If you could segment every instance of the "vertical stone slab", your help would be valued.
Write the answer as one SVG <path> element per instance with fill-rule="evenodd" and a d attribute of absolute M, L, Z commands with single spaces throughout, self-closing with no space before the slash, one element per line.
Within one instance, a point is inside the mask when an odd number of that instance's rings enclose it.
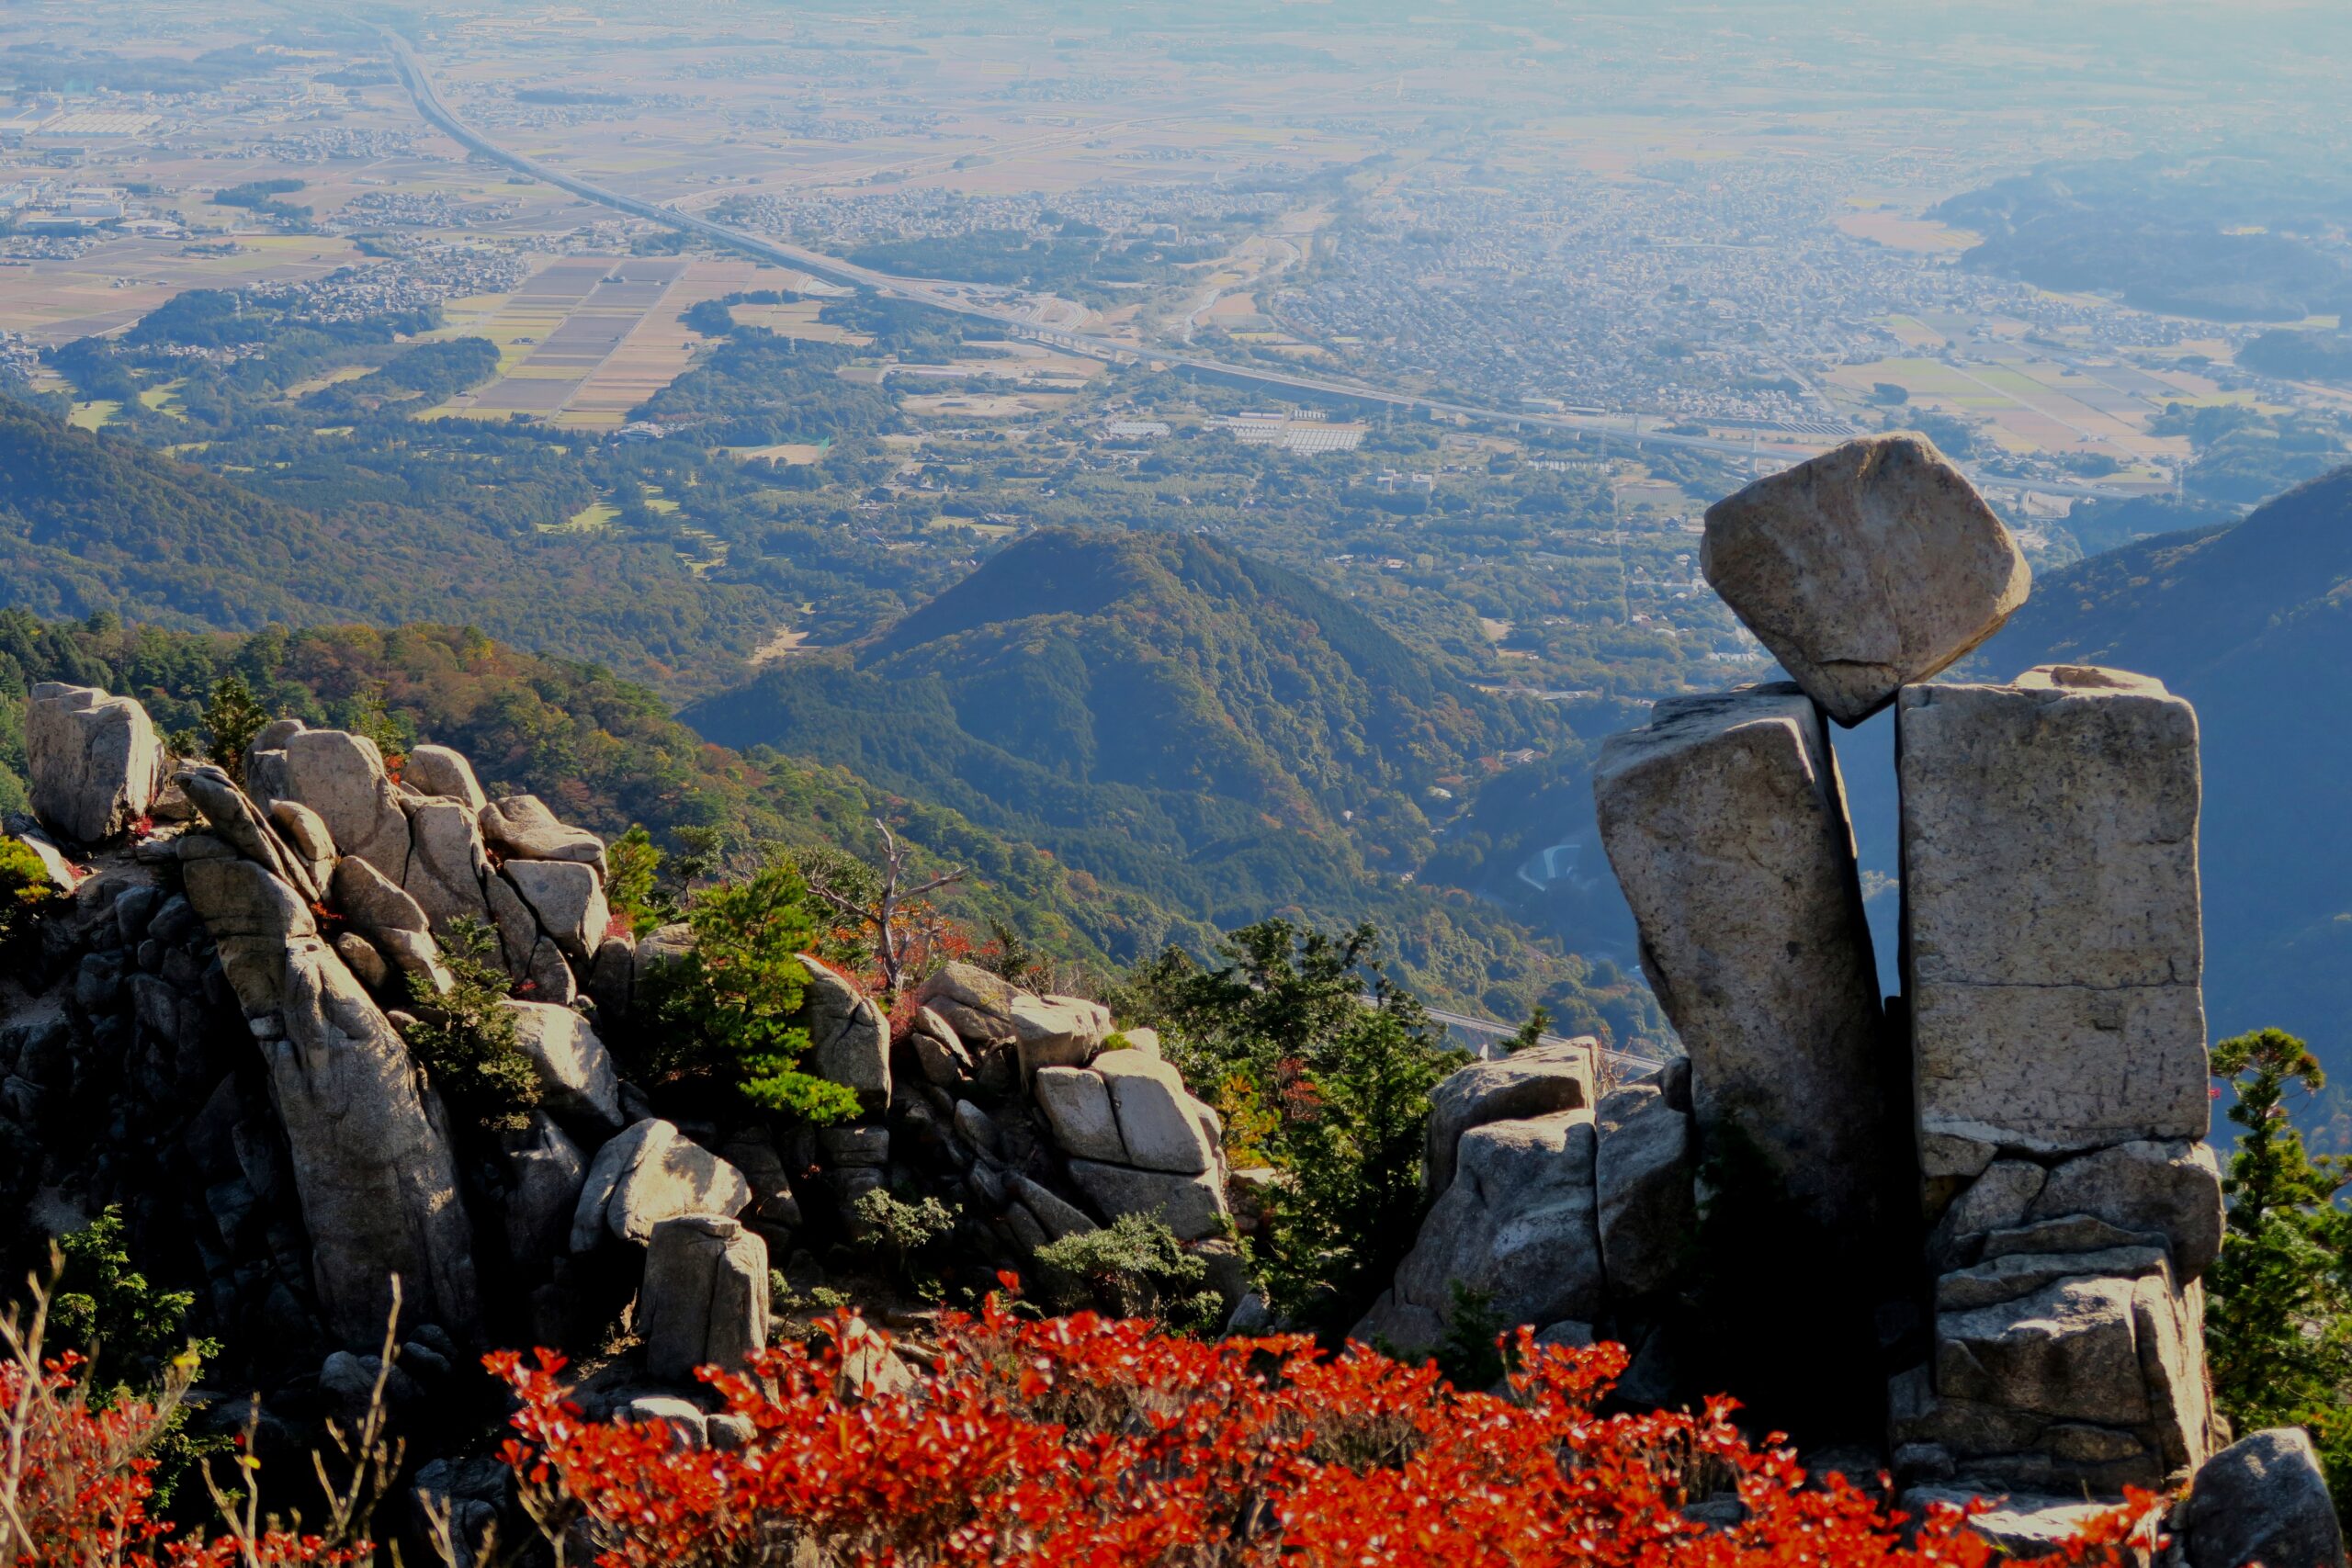
<path fill-rule="evenodd" d="M 1690 1056 L 1693 1111 L 1704 1143 L 1744 1135 L 1809 1214 L 1834 1235 L 1873 1232 L 1887 1183 L 1889 1144 L 1883 1014 L 1839 776 L 1819 711 L 1795 686 L 1774 685 L 1659 703 L 1648 728 L 1611 738 L 1594 773 L 1600 836 L 1641 931 L 1645 972 Z"/>
<path fill-rule="evenodd" d="M 2007 685 L 1909 686 L 1898 707 L 1905 973 L 1913 1033 L 1915 1100 L 1921 1172 L 1930 1180 L 1973 1177 L 2005 1149 L 2047 1157 L 2144 1139 L 2202 1139 L 2209 1127 L 2197 838 L 2200 783 L 2194 710 L 2151 678 L 2085 667 L 2039 667 Z"/>

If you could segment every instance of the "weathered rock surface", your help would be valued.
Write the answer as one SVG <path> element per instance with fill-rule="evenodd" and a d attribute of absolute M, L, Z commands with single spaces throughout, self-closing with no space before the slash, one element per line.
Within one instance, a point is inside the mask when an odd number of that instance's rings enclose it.
<path fill-rule="evenodd" d="M 1562 1044 L 1532 1046 L 1497 1060 L 1471 1064 L 1448 1076 L 1430 1094 L 1431 1112 L 1424 1135 L 1423 1190 L 1431 1194 L 1441 1193 L 1453 1179 L 1459 1139 L 1471 1128 L 1499 1121 L 1527 1119 L 1566 1110 L 1589 1109 L 1596 1103 L 1591 1064 L 1598 1041 L 1583 1037 Z"/>
<path fill-rule="evenodd" d="M 403 971 L 424 976 L 439 992 L 447 992 L 452 981 L 442 963 L 427 919 L 416 901 L 367 861 L 353 856 L 338 860 L 329 882 L 329 897 L 337 911 Z"/>
<path fill-rule="evenodd" d="M 1128 1163 L 1146 1169 L 1195 1176 L 1216 1169 L 1217 1146 L 1197 1112 L 1201 1108 L 1188 1092 L 1175 1068 L 1164 1061 L 1129 1049 L 1102 1053 L 1091 1069 L 1107 1087 Z"/>
<path fill-rule="evenodd" d="M 2012 536 L 1973 488 L 1923 436 L 1894 434 L 1865 438 L 1758 481 L 1710 508 L 1700 558 L 1704 577 L 1799 684 L 1833 716 L 1849 727 L 1888 705 L 1905 684 L 1928 680 L 1989 638 L 2027 598 L 2031 574 Z"/>
<path fill-rule="evenodd" d="M 804 953 L 799 958 L 809 977 L 805 995 L 803 1021 L 812 1044 L 803 1066 L 811 1074 L 855 1091 L 868 1112 L 877 1112 L 888 1104 L 891 1089 L 888 1021 L 877 1004 L 817 958 Z"/>
<path fill-rule="evenodd" d="M 568 956 L 584 966 L 593 960 L 611 924 L 611 914 L 602 878 L 594 867 L 576 862 L 511 860 L 500 871 L 528 907 L 541 931 Z"/>
<path fill-rule="evenodd" d="M 1019 1036 L 1012 1021 L 1012 999 L 1022 993 L 1011 982 L 974 964 L 951 961 L 924 980 L 915 994 L 918 1003 L 933 1010 L 948 1024 L 961 1043 L 975 1050 L 1012 1043 Z"/>
<path fill-rule="evenodd" d="M 602 869 L 604 852 L 602 840 L 585 830 L 563 824 L 536 795 L 508 796 L 480 807 L 479 824 L 486 840 L 508 859 L 579 862 Z"/>
<path fill-rule="evenodd" d="M 2190 1568 L 2344 1568 L 2346 1557 L 2343 1535 L 2322 1467 L 2308 1434 L 2301 1428 L 2277 1428 L 2252 1433 L 2212 1457 L 2196 1473 L 2190 1494 L 2175 1519 L 2180 1560 Z"/>
<path fill-rule="evenodd" d="M 1906 942 L 1921 1163 L 1928 1177 L 1974 1175 L 2002 1147 L 2054 1155 L 2143 1139 L 2202 1139 L 2209 1125 L 2196 835 L 2199 791 L 2196 716 L 2148 678 L 2072 666 L 2033 670 L 2008 686 L 1915 686 L 1904 692 L 1898 717 Z"/>
<path fill-rule="evenodd" d="M 951 1025 L 938 1013 L 928 1007 L 919 1009 L 910 1033 L 910 1042 L 926 1083 L 951 1091 L 972 1080 L 977 1066 Z"/>
<path fill-rule="evenodd" d="M 322 819 L 339 853 L 366 860 L 398 886 L 405 882 L 410 845 L 409 823 L 375 741 L 345 731 L 301 729 L 286 736 L 277 798 L 288 798 L 308 807 Z"/>
<path fill-rule="evenodd" d="M 1033 1092 L 1057 1145 L 1069 1156 L 1115 1164 L 1131 1164 L 1120 1133 L 1108 1086 L 1101 1075 L 1083 1067 L 1043 1067 L 1034 1078 Z"/>
<path fill-rule="evenodd" d="M 1690 1055 L 1693 1105 L 1703 1139 L 1747 1138 L 1815 1220 L 1835 1235 L 1870 1231 L 1889 1179 L 1882 1010 L 1839 778 L 1824 725 L 1807 697 L 1784 685 L 1658 703 L 1650 727 L 1610 739 L 1593 775 L 1601 838 L 1641 931 L 1646 973 Z"/>
<path fill-rule="evenodd" d="M 1668 1286 L 1696 1235 L 1696 1156 L 1690 1118 L 1670 1106 L 1658 1084 L 1645 1082 L 1617 1089 L 1602 1099 L 1594 1118 L 1598 1135 L 1595 1184 L 1599 1236 L 1610 1289 L 1620 1297 L 1638 1299 Z"/>
<path fill-rule="evenodd" d="M 651 1228 L 637 1320 L 645 1342 L 646 1371 L 656 1379 L 689 1384 L 695 1369 L 707 1364 L 736 1371 L 751 1355 L 766 1348 L 768 1323 L 768 1253 L 764 1241 L 735 1220 L 709 1214 L 693 1214 L 664 1220 Z"/>
<path fill-rule="evenodd" d="M 1011 1013 L 1018 1058 L 1024 1081 L 1047 1066 L 1084 1066 L 1093 1058 L 1111 1029 L 1112 1020 L 1108 1010 L 1099 1003 L 1084 998 L 1058 996 L 1035 997 L 1017 991 L 1012 1001 Z"/>
<path fill-rule="evenodd" d="M 27 714 L 25 739 L 32 809 L 42 823 L 70 841 L 96 846 L 119 836 L 147 812 L 163 783 L 163 747 L 143 708 L 131 698 L 112 696 L 98 689 L 42 682 L 34 687 Z"/>
<path fill-rule="evenodd" d="M 1404 1350 L 1427 1350 L 1442 1343 L 1452 1309 L 1452 1285 L 1491 1293 L 1493 1311 L 1502 1322 L 1545 1327 L 1566 1319 L 1588 1324 L 1600 1317 L 1606 1294 L 1595 1189 L 1596 1129 L 1591 1111 L 1568 1111 L 1530 1120 L 1495 1122 L 1473 1129 L 1460 1139 L 1455 1177 L 1431 1209 L 1391 1289 L 1353 1328 L 1351 1337 L 1369 1342 L 1378 1337 Z"/>
<path fill-rule="evenodd" d="M 618 1080 L 609 1053 L 597 1034 L 576 1011 L 550 1004 L 509 999 L 499 1004 L 514 1018 L 516 1047 L 530 1059 L 542 1089 L 542 1105 L 556 1118 L 594 1129 L 599 1135 L 619 1131 L 624 1125 Z"/>
<path fill-rule="evenodd" d="M 509 1255 L 513 1259 L 537 1261 L 559 1257 L 568 1249 L 569 1229 L 588 1167 L 587 1157 L 545 1111 L 533 1111 L 526 1129 L 499 1135 L 506 1184 L 503 1218 Z"/>
<path fill-rule="evenodd" d="M 423 744 L 411 749 L 406 754 L 401 781 L 420 795 L 457 800 L 472 812 L 478 813 L 487 801 L 469 760 L 456 750 L 439 745 Z"/>

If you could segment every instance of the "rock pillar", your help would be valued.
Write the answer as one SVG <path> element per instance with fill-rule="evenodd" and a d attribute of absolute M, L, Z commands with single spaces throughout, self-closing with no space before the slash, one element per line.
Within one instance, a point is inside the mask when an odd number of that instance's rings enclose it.
<path fill-rule="evenodd" d="M 1821 715 L 1801 692 L 1785 684 L 1659 703 L 1648 728 L 1611 738 L 1594 773 L 1600 837 L 1641 931 L 1645 971 L 1690 1056 L 1692 1106 L 1703 1145 L 1719 1151 L 1733 1139 L 1753 1150 L 1802 1208 L 1828 1235 L 1858 1239 L 1874 1233 L 1888 1184 L 1888 1111 L 1883 1014 L 1839 777 Z"/>
<path fill-rule="evenodd" d="M 2195 713 L 2152 678 L 2091 668 L 2052 665 L 2002 685 L 1909 686 L 1898 706 L 1905 985 L 1910 1000 L 1917 1139 L 1929 1245 L 1934 1333 L 1930 1362 L 1896 1380 L 1894 1405 L 1896 1469 L 1907 1481 L 1949 1479 L 2057 1495 L 2154 1486 L 2184 1476 L 2212 1450 L 2203 1365 L 2201 1274 L 2220 1242 L 2219 1173 L 2202 1140 L 2210 1123 L 2197 848 L 2199 777 Z"/>

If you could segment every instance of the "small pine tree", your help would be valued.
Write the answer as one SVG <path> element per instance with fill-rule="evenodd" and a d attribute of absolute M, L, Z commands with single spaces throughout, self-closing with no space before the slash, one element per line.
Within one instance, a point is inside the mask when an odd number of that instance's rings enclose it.
<path fill-rule="evenodd" d="M 204 711 L 205 757 L 223 769 L 242 786 L 244 754 L 253 739 L 271 722 L 268 713 L 240 676 L 232 671 L 217 680 Z"/>
<path fill-rule="evenodd" d="M 427 978 L 412 973 L 407 978 L 418 1020 L 405 1033 L 406 1043 L 455 1112 L 486 1130 L 518 1130 L 528 1124 L 528 1111 L 538 1103 L 543 1090 L 535 1066 L 517 1043 L 515 1014 L 501 1005 L 507 994 L 508 976 L 493 960 L 495 938 L 483 923 L 460 918 L 453 921 L 442 941 L 444 963 L 454 983 L 447 992 L 436 992 Z"/>
<path fill-rule="evenodd" d="M 2321 1063 L 2302 1041 L 2279 1030 L 2267 1029 L 2226 1040 L 2212 1049 L 2212 1071 L 2231 1081 L 2236 1096 L 2227 1116 L 2243 1130 L 2223 1184 L 2230 1209 L 2222 1250 L 2208 1275 L 2207 1348 L 2217 1404 L 2240 1432 L 2290 1424 L 2309 1427 L 2338 1498 L 2352 1501 L 2352 1223 L 2335 1201 L 2352 1174 L 2344 1159 L 2310 1156 L 2288 1112 L 2290 1088 L 2316 1094 L 2326 1083 Z"/>
<path fill-rule="evenodd" d="M 1552 1017 L 1547 1009 L 1539 1004 L 1533 1008 L 1528 1019 L 1510 1038 L 1507 1049 L 1514 1053 L 1537 1045 L 1551 1027 Z"/>

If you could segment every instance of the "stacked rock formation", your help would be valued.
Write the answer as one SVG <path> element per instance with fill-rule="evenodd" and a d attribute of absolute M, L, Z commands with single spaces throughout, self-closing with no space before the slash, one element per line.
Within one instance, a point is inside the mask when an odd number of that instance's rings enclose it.
<path fill-rule="evenodd" d="M 1611 740 L 1595 773 L 1601 835 L 1639 924 L 1646 971 L 1689 1052 L 1695 1138 L 1705 1156 L 1734 1141 L 1754 1151 L 1812 1222 L 1883 1262 L 1890 1456 L 1904 1483 L 2073 1497 L 2183 1480 L 2217 1447 L 2203 1370 L 2199 1278 L 2222 1239 L 2220 1181 L 2210 1147 L 2196 847 L 2199 782 L 2195 716 L 2151 679 L 2097 669 L 2036 669 L 2004 685 L 1924 685 L 1992 634 L 2025 597 L 2028 570 L 1999 520 L 1924 440 L 1899 436 L 1859 442 L 1752 486 L 1709 512 L 1702 570 L 1796 682 L 1660 704 L 1648 728 Z M 1898 703 L 1905 997 L 1883 1016 L 1827 718 L 1848 725 Z M 1884 1308 L 1910 1295 L 1915 1331 Z"/>

